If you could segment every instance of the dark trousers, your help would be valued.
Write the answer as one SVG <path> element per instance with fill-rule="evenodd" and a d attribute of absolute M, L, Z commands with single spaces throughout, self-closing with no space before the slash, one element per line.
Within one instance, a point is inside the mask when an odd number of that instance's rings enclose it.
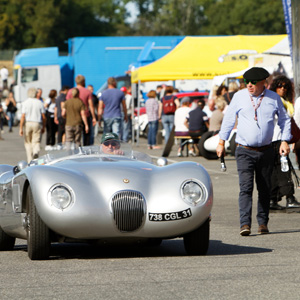
<path fill-rule="evenodd" d="M 272 146 L 264 151 L 260 152 L 240 147 L 237 147 L 235 152 L 238 172 L 239 176 L 239 183 L 240 187 L 239 200 L 240 226 L 247 225 L 251 226 L 252 218 L 252 198 L 254 186 L 254 177 L 255 179 L 258 192 L 257 215 L 257 220 L 259 225 L 267 225 L 269 218 L 270 193 L 271 187 L 271 177 L 274 159 L 274 152 Z"/>
<path fill-rule="evenodd" d="M 279 200 L 284 196 L 289 196 L 287 197 L 294 195 L 294 184 L 292 178 L 291 163 L 288 156 L 289 167 L 289 171 L 287 172 L 282 172 L 281 169 L 280 155 L 279 150 L 281 142 L 282 141 L 277 141 L 272 143 L 272 144 L 274 151 L 274 163 L 272 175 L 271 180 L 272 185 L 271 192 L 271 199 L 278 201 Z"/>
<path fill-rule="evenodd" d="M 55 144 L 55 135 L 57 130 L 57 126 L 54 121 L 54 117 L 52 117 L 49 115 L 51 114 L 47 115 L 47 119 L 46 128 L 47 132 L 46 139 L 46 145 L 49 145 L 54 146 Z"/>
<path fill-rule="evenodd" d="M 91 133 L 91 129 L 93 125 L 92 122 L 92 117 L 90 116 L 88 117 L 87 118 L 87 124 L 88 122 L 89 130 L 87 134 L 85 131 L 85 126 L 83 123 L 83 145 L 86 146 L 90 145 L 91 143 L 90 137 Z"/>
<path fill-rule="evenodd" d="M 60 144 L 62 143 L 62 137 L 65 133 L 65 127 L 66 119 L 62 117 L 59 117 L 58 120 L 59 123 L 58 126 L 57 143 Z"/>

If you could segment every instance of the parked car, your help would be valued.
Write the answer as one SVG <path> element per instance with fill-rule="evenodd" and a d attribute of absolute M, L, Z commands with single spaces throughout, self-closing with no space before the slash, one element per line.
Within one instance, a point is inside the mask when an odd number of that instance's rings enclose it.
<path fill-rule="evenodd" d="M 51 254 L 51 242 L 71 242 L 100 243 L 114 241 L 139 241 L 159 244 L 164 239 L 183 237 L 186 252 L 190 255 L 205 255 L 209 246 L 210 217 L 213 201 L 212 182 L 206 170 L 197 162 L 180 162 L 166 166 L 166 159 L 159 158 L 157 166 L 148 155 L 130 150 L 129 144 L 122 144 L 118 155 L 105 154 L 100 146 L 92 146 L 66 151 L 51 152 L 29 163 L 22 161 L 15 166 L 7 165 L 0 165 L 0 251 L 13 250 L 16 238 L 27 240 L 28 257 L 33 260 L 47 259 Z"/>
<path fill-rule="evenodd" d="M 208 92 L 181 92 L 177 94 L 176 93 L 177 99 L 178 97 L 180 101 L 183 97 L 189 97 L 190 99 L 190 103 L 196 102 L 196 103 L 201 99 L 205 100 L 205 102 L 207 101 L 209 94 Z"/>

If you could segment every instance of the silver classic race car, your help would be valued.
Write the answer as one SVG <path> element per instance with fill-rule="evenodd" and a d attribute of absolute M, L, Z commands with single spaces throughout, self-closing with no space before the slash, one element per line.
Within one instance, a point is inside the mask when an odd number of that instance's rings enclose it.
<path fill-rule="evenodd" d="M 182 162 L 164 166 L 166 159 L 158 159 L 158 165 L 153 164 L 151 159 L 148 155 L 133 151 L 124 144 L 117 153 L 104 153 L 102 146 L 92 146 L 48 154 L 35 160 L 28 164 L 23 161 L 16 166 L 0 165 L 0 250 L 4 251 L 13 250 L 16 238 L 27 240 L 28 256 L 33 260 L 47 259 L 51 254 L 51 242 L 72 242 L 97 243 L 113 241 L 155 241 L 158 245 L 162 239 L 183 237 L 186 252 L 191 255 L 205 255 L 209 245 L 209 224 L 213 200 L 212 184 L 209 175 L 198 162 Z"/>

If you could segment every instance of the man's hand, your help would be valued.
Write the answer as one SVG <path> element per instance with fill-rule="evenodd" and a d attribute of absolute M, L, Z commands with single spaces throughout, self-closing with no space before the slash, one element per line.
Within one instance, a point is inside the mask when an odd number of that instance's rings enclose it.
<path fill-rule="evenodd" d="M 280 146 L 279 151 L 280 155 L 284 155 L 286 156 L 290 153 L 290 149 L 289 145 L 286 141 L 282 141 Z"/>
<path fill-rule="evenodd" d="M 224 147 L 225 142 L 224 140 L 220 140 L 218 145 L 216 149 L 217 156 L 220 157 L 223 155 L 225 156 L 225 145 Z"/>

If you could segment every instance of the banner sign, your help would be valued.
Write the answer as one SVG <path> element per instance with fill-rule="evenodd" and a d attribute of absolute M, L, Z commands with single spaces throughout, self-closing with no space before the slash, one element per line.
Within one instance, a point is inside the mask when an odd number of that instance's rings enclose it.
<path fill-rule="evenodd" d="M 288 36 L 290 50 L 291 58 L 293 58 L 292 47 L 292 16 L 291 12 L 292 8 L 292 0 L 282 0 L 284 14 L 286 29 Z"/>

